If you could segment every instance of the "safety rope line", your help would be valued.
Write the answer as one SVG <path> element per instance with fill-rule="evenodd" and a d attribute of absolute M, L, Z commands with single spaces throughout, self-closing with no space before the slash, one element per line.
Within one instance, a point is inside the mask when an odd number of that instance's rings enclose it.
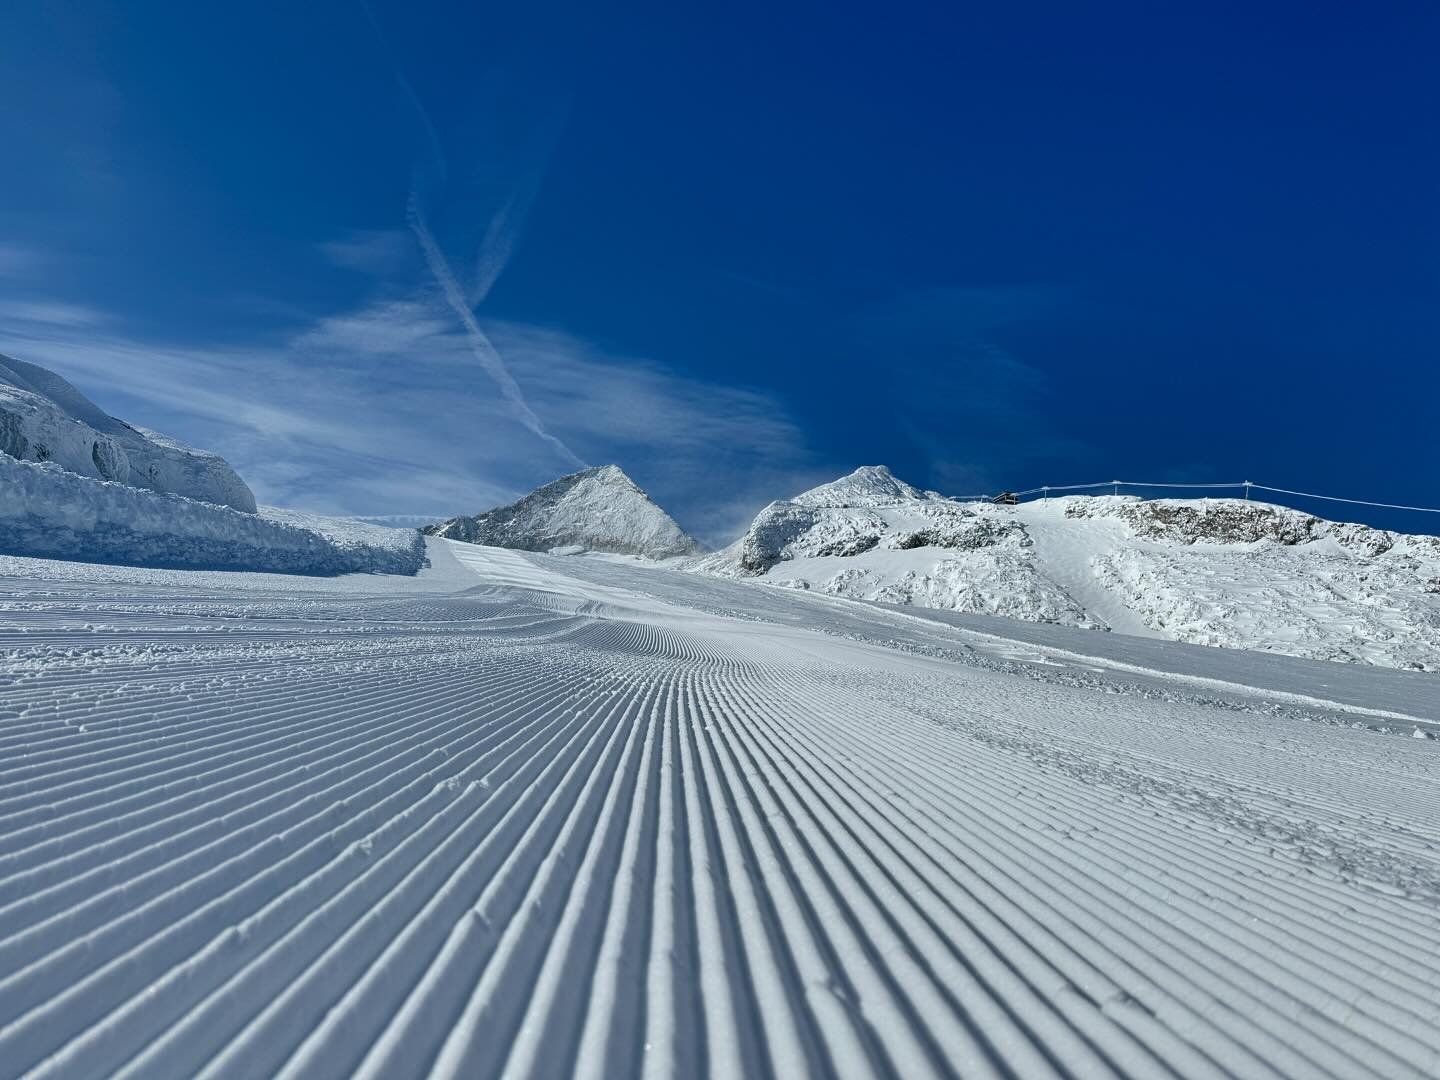
<path fill-rule="evenodd" d="M 1245 490 L 1248 498 L 1249 491 L 1265 491 L 1333 502 L 1379 508 L 1431 513 L 1440 513 L 1440 508 L 1427 507 L 1324 495 L 1249 482 L 1196 484 L 1192 483 L 1156 483 L 1113 480 L 1088 484 L 1062 485 L 1047 485 L 1010 493 L 1017 498 L 1034 495 L 1047 495 L 1051 493 L 1109 488 L 1137 488 L 1205 490 Z M 957 496 L 962 501 L 995 499 L 995 495 Z"/>
<path fill-rule="evenodd" d="M 1351 504 L 1392 509 L 1434 513 L 1440 513 L 1440 508 L 1435 508 L 1405 505 L 1321 495 L 1296 491 L 1257 484 L 1252 484 L 1252 488 L 1297 496 Z"/>

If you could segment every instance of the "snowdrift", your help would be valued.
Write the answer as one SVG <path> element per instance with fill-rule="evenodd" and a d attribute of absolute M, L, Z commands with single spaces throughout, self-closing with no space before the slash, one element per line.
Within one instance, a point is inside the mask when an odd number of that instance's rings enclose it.
<path fill-rule="evenodd" d="M 424 563 L 423 541 L 418 533 L 268 510 L 262 513 L 244 513 L 233 508 L 81 476 L 54 463 L 25 462 L 0 453 L 0 552 L 50 558 L 176 568 L 244 570 L 320 575 L 356 572 L 414 574 Z"/>

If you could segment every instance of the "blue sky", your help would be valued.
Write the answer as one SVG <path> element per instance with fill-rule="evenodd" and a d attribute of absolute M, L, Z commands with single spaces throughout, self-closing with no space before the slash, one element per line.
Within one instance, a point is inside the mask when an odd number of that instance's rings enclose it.
<path fill-rule="evenodd" d="M 444 515 L 476 511 L 585 463 L 618 462 L 702 537 L 724 541 L 763 503 L 862 464 L 884 462 L 911 482 L 955 494 L 1102 479 L 1241 480 L 1398 502 L 1440 506 L 1434 428 L 1440 417 L 1440 130 L 1434 122 L 1440 8 L 1433 4 L 711 5 L 336 3 L 232 5 L 19 2 L 6 6 L 0 58 L 0 350 L 56 367 L 114 413 L 226 453 L 265 501 L 336 513 Z M 1431 521 L 1341 514 L 1419 530 Z"/>

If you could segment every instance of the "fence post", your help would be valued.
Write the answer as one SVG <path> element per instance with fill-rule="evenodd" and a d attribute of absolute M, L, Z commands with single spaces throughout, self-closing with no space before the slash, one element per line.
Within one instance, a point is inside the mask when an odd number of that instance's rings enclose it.
<path fill-rule="evenodd" d="M 1250 490 L 1252 485 L 1250 481 L 1245 481 L 1244 484 L 1245 493 L 1244 498 L 1247 503 L 1250 499 Z"/>
<path fill-rule="evenodd" d="M 1049 486 L 1042 486 L 1042 501 L 1048 500 L 1048 496 Z"/>
<path fill-rule="evenodd" d="M 1118 497 L 1118 490 L 1120 483 L 1119 481 L 1111 481 L 1114 485 L 1114 489 L 1113 494 Z"/>

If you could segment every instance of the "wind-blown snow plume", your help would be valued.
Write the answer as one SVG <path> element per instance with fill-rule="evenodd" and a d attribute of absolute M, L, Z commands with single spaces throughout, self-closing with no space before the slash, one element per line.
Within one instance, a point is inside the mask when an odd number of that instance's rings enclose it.
<path fill-rule="evenodd" d="M 523 392 L 496 349 L 482 330 L 448 261 L 427 224 L 417 195 L 412 193 L 407 214 L 410 227 L 416 236 L 430 270 L 447 302 L 455 312 L 466 332 L 473 355 L 500 388 L 502 395 L 518 421 L 535 434 L 553 446 L 566 461 L 580 468 L 587 466 L 562 440 L 548 432 L 525 398 Z"/>

